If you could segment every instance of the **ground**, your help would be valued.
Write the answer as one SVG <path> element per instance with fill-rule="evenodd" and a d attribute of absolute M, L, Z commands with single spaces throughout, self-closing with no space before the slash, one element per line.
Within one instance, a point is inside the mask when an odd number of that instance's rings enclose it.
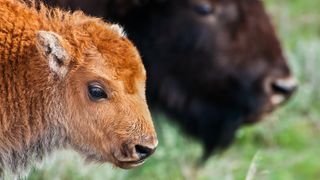
<path fill-rule="evenodd" d="M 250 179 L 269 180 L 320 179 L 320 71 L 317 70 L 320 66 L 320 1 L 314 0 L 267 0 L 266 6 L 272 17 L 284 46 L 291 66 L 300 83 L 299 89 L 295 97 L 286 105 L 257 125 L 243 128 L 238 132 L 236 140 L 232 147 L 222 154 L 212 156 L 206 164 L 199 168 L 196 167 L 197 161 L 201 153 L 201 147 L 197 142 L 183 137 L 177 127 L 166 121 L 166 117 L 162 115 L 155 116 L 156 121 L 161 123 L 156 124 L 158 130 L 160 145 L 154 156 L 141 167 L 134 170 L 127 171 L 114 168 L 110 165 L 85 165 L 80 156 L 70 151 L 58 152 L 52 160 L 46 162 L 41 169 L 33 169 L 28 179 L 33 180 L 43 179 L 48 180 L 74 180 L 135 179 L 139 180 L 144 179 L 168 179 L 172 180 L 179 179 L 198 179 L 202 180 L 211 179 L 219 179 L 233 180 Z"/>

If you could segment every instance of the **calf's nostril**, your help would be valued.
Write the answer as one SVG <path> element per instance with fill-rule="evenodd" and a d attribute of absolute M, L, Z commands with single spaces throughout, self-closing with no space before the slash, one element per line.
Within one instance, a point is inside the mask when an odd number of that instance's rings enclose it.
<path fill-rule="evenodd" d="M 150 156 L 155 150 L 155 148 L 152 148 L 154 149 L 144 146 L 140 145 L 136 145 L 135 148 L 137 154 L 139 158 L 140 160 L 141 158 L 141 160 L 146 158 Z"/>

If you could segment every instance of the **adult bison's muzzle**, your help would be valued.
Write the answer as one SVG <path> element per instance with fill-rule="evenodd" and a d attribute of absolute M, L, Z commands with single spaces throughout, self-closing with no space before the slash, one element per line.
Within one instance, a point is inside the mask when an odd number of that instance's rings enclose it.
<path fill-rule="evenodd" d="M 298 87 L 298 84 L 295 78 L 291 76 L 285 76 L 287 77 L 270 78 L 266 78 L 263 85 L 263 89 L 264 95 L 261 95 L 263 100 L 262 101 L 262 105 L 259 105 L 259 103 L 256 103 L 252 106 L 260 106 L 260 108 L 252 111 L 253 113 L 248 116 L 245 120 L 244 122 L 248 124 L 250 124 L 258 122 L 263 119 L 262 117 L 270 113 L 278 107 L 282 105 L 287 102 L 294 93 Z"/>
<path fill-rule="evenodd" d="M 279 78 L 272 81 L 270 85 L 271 87 L 271 93 L 270 102 L 275 106 L 277 106 L 287 101 L 296 90 L 298 87 L 298 85 L 296 79 L 292 77 L 288 77 L 286 78 Z"/>

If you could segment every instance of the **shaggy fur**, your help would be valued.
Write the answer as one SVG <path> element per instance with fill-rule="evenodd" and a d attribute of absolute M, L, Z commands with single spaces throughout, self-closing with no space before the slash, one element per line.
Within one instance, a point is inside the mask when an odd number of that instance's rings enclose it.
<path fill-rule="evenodd" d="M 148 101 L 153 109 L 159 109 L 172 117 L 190 135 L 202 141 L 205 147 L 205 157 L 213 151 L 226 147 L 231 143 L 237 130 L 244 124 L 252 123 L 260 121 L 264 115 L 270 112 L 283 102 L 289 98 L 294 88 L 289 88 L 288 91 L 275 88 L 276 82 L 287 79 L 286 84 L 290 84 L 289 80 L 292 76 L 282 51 L 280 43 L 263 5 L 263 1 L 257 0 L 133 0 L 93 0 L 89 1 L 75 0 L 46 0 L 52 4 L 74 9 L 80 8 L 90 14 L 105 17 L 123 25 L 126 29 L 129 37 L 135 42 L 141 53 L 148 73 L 147 90 Z"/>
<path fill-rule="evenodd" d="M 138 158 L 134 151 L 134 145 L 156 146 L 157 141 L 152 121 L 145 100 L 145 71 L 137 51 L 133 45 L 124 37 L 120 28 L 104 22 L 99 19 L 86 16 L 81 12 L 69 13 L 56 9 L 49 9 L 40 4 L 22 2 L 14 0 L 0 0 L 0 131 L 0 172 L 7 170 L 16 175 L 20 175 L 27 171 L 32 161 L 41 161 L 44 156 L 57 149 L 70 147 L 83 154 L 86 159 L 102 162 L 110 162 L 122 168 L 129 168 L 139 165 L 134 163 Z M 88 97 L 87 86 L 91 82 L 98 82 L 104 87 L 108 95 L 108 99 L 103 101 L 95 102 Z"/>

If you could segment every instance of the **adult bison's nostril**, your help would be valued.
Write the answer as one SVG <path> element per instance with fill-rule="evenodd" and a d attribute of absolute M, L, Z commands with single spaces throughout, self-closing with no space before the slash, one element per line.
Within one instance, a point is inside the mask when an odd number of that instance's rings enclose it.
<path fill-rule="evenodd" d="M 153 154 L 156 148 L 151 148 L 144 146 L 140 145 L 136 145 L 135 148 L 135 150 L 140 160 L 146 159 L 148 157 Z"/>
<path fill-rule="evenodd" d="M 272 90 L 271 102 L 275 105 L 279 104 L 285 101 L 294 93 L 298 86 L 297 82 L 294 78 L 290 77 L 291 78 L 285 78 L 277 79 L 272 82 L 271 83 L 271 92 Z"/>
<path fill-rule="evenodd" d="M 290 78 L 291 79 L 279 79 L 273 82 L 272 84 L 272 88 L 273 92 L 277 94 L 290 95 L 297 89 L 297 83 L 294 79 Z"/>

